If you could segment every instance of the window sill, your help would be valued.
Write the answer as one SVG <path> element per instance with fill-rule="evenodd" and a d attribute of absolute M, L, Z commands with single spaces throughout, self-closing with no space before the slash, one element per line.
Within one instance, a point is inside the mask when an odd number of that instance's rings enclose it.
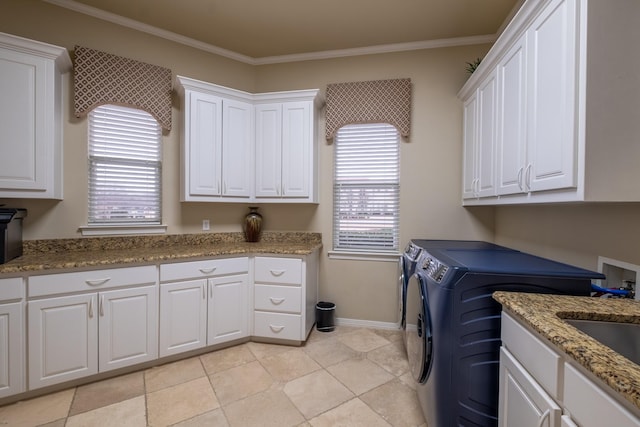
<path fill-rule="evenodd" d="M 344 251 L 339 251 L 333 250 L 327 252 L 330 259 L 354 260 L 363 261 L 371 261 L 394 262 L 398 262 L 402 254 L 400 253 L 386 252 Z"/>
<path fill-rule="evenodd" d="M 160 234 L 165 234 L 167 230 L 167 225 L 162 224 L 152 225 L 130 224 L 120 224 L 116 225 L 92 225 L 80 226 L 79 229 L 83 236 L 99 236 L 122 235 Z"/>

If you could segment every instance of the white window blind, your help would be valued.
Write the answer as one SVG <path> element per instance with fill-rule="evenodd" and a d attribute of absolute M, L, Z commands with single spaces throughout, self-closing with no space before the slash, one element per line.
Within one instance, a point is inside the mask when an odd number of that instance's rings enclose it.
<path fill-rule="evenodd" d="M 355 124 L 342 127 L 337 133 L 335 141 L 334 198 L 334 250 L 369 251 L 397 251 L 399 246 L 399 139 L 397 130 L 394 126 L 386 124 Z"/>
<path fill-rule="evenodd" d="M 112 105 L 104 105 L 94 109 L 89 115 L 89 177 L 88 224 L 94 225 L 137 224 L 161 224 L 161 129 L 157 121 L 147 112 L 136 109 Z"/>

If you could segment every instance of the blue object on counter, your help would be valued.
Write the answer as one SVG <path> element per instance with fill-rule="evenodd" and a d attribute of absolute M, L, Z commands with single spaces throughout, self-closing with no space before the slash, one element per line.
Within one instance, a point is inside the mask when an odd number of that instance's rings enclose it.
<path fill-rule="evenodd" d="M 593 291 L 596 292 L 606 293 L 614 295 L 626 296 L 630 295 L 628 290 L 614 289 L 604 288 L 593 284 L 591 286 Z"/>

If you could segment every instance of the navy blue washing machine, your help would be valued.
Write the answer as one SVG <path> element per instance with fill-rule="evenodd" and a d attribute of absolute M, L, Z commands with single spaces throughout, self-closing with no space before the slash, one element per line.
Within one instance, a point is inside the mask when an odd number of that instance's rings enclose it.
<path fill-rule="evenodd" d="M 513 250 L 498 245 L 482 241 L 456 240 L 412 239 L 407 245 L 399 263 L 399 278 L 398 282 L 399 288 L 399 323 L 402 329 L 405 329 L 406 324 L 407 302 L 406 304 L 407 286 L 410 278 L 415 273 L 416 265 L 419 263 L 423 250 L 428 249 L 446 248 L 469 249 L 478 250 L 483 249 L 506 250 Z"/>
<path fill-rule="evenodd" d="M 591 290 L 591 280 L 605 278 L 601 274 L 492 244 L 460 247 L 458 241 L 438 241 L 437 246 L 430 246 L 429 241 L 421 241 L 422 250 L 413 275 L 408 280 L 406 297 L 407 305 L 405 341 L 411 373 L 417 384 L 417 393 L 428 427 L 473 426 L 497 426 L 498 400 L 500 332 L 501 306 L 491 296 L 497 290 L 588 296 Z"/>

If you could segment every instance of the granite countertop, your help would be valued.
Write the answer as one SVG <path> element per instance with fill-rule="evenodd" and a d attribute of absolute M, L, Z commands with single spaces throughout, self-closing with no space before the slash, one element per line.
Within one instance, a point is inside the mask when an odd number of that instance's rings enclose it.
<path fill-rule="evenodd" d="M 565 322 L 561 319 L 576 319 L 610 321 L 640 324 L 640 302 L 628 299 L 579 297 L 523 293 L 499 291 L 493 294 L 494 299 L 502 304 L 503 308 L 546 338 L 556 347 L 607 384 L 619 395 L 640 409 L 640 367 L 626 358 Z"/>
<path fill-rule="evenodd" d="M 321 233 L 273 232 L 264 232 L 260 242 L 245 242 L 242 233 L 212 233 L 156 236 L 111 237 L 23 241 L 23 255 L 0 266 L 0 275 L 44 272 L 50 270 L 65 270 L 79 268 L 106 267 L 130 264 L 147 264 L 161 262 L 183 261 L 211 257 L 234 255 L 263 254 L 294 255 L 308 255 L 322 246 Z"/>

